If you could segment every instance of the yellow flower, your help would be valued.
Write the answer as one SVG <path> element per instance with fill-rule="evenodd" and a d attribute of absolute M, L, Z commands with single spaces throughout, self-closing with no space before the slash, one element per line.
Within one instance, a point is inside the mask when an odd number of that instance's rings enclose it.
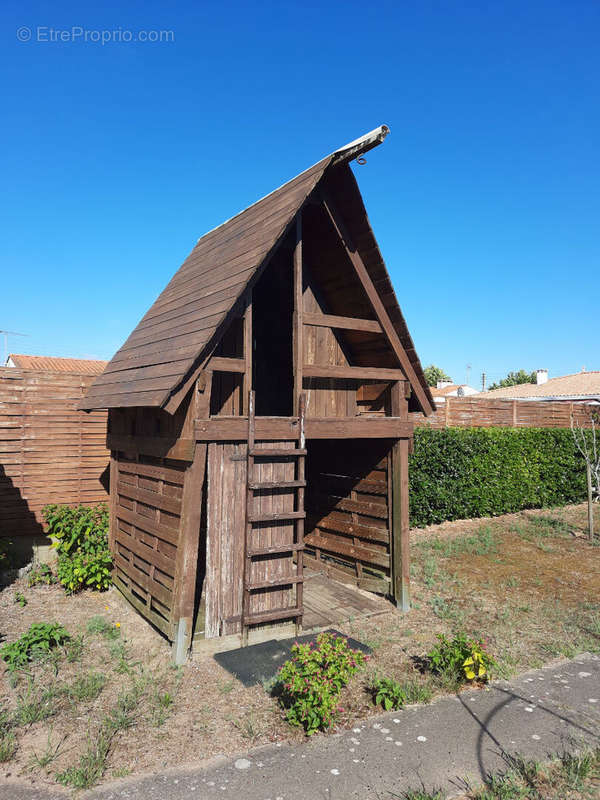
<path fill-rule="evenodd" d="M 120 622 L 116 622 L 115 625 L 115 627 L 120 628 L 121 624 Z"/>
<path fill-rule="evenodd" d="M 109 610 L 109 606 L 107 604 L 105 607 L 105 610 Z"/>

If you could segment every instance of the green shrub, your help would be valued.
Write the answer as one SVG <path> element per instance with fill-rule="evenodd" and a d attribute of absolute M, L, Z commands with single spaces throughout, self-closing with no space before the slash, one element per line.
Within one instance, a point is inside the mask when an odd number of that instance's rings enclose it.
<path fill-rule="evenodd" d="M 52 568 L 47 564 L 40 564 L 37 566 L 32 568 L 27 577 L 27 583 L 30 588 L 37 585 L 50 585 L 56 583 L 56 579 L 52 571 Z"/>
<path fill-rule="evenodd" d="M 496 664 L 492 656 L 488 653 L 484 642 L 480 639 L 468 637 L 465 633 L 457 633 L 451 641 L 443 635 L 438 633 L 438 643 L 429 653 L 427 657 L 431 671 L 437 674 L 462 682 L 470 681 L 477 682 L 483 682 L 489 679 L 491 670 Z"/>
<path fill-rule="evenodd" d="M 400 684 L 392 678 L 380 678 L 375 680 L 370 689 L 373 696 L 373 700 L 376 705 L 381 705 L 386 711 L 393 710 L 397 710 L 406 704 L 419 703 L 428 703 L 432 696 L 432 691 L 430 687 L 413 680 Z"/>
<path fill-rule="evenodd" d="M 103 590 L 109 589 L 111 582 L 112 559 L 108 546 L 108 510 L 105 503 L 94 507 L 80 506 L 74 508 L 62 505 L 47 505 L 42 512 L 58 555 L 58 579 L 69 594 L 88 587 Z"/>
<path fill-rule="evenodd" d="M 276 690 L 280 704 L 285 710 L 285 718 L 291 725 L 303 727 L 308 735 L 331 727 L 338 711 L 338 700 L 341 689 L 346 686 L 351 677 L 364 663 L 367 657 L 361 651 L 352 651 L 344 637 L 322 632 L 317 638 L 315 647 L 312 642 L 305 644 L 295 644 L 292 648 L 292 657 L 280 668 Z"/>
<path fill-rule="evenodd" d="M 23 608 L 28 604 L 28 602 L 25 596 L 20 592 L 16 592 L 14 600 L 14 603 L 19 605 L 22 609 Z"/>
<path fill-rule="evenodd" d="M 373 698 L 375 705 L 381 705 L 387 711 L 400 709 L 407 701 L 407 696 L 402 686 L 394 680 L 389 678 L 380 678 L 375 681 L 372 688 Z"/>
<path fill-rule="evenodd" d="M 42 658 L 49 654 L 53 648 L 64 644 L 70 640 L 70 635 L 61 624 L 40 622 L 32 624 L 26 633 L 14 642 L 3 645 L 0 649 L 0 655 L 7 664 L 9 670 L 13 671 L 25 667 L 29 661 Z"/>
<path fill-rule="evenodd" d="M 440 430 L 416 428 L 414 440 L 414 451 L 410 458 L 410 513 L 412 526 L 423 526 L 451 520 L 500 515 L 525 509 L 558 506 L 581 501 L 585 498 L 586 488 L 584 465 L 569 429 L 450 428 Z"/>

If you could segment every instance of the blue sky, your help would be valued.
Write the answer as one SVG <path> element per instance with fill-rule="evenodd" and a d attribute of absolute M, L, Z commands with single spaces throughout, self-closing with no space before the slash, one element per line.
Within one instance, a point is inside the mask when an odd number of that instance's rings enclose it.
<path fill-rule="evenodd" d="M 471 383 L 478 385 L 483 369 L 493 381 L 512 369 L 548 368 L 551 376 L 600 367 L 597 337 L 600 187 L 600 47 L 600 4 L 595 0 L 524 2 L 343 2 L 105 2 L 102 6 L 58 1 L 51 5 L 33 2 L 3 3 L 1 65 L 3 106 L 0 264 L 2 272 L 0 328 L 29 334 L 10 341 L 10 350 L 40 354 L 108 358 L 115 352 L 188 253 L 199 236 L 339 146 L 384 122 L 392 134 L 355 169 L 373 226 L 423 364 L 437 363 L 462 382 L 471 363 Z M 88 30 L 172 30 L 174 42 L 139 43 L 50 42 L 48 29 L 70 31 L 75 26 Z M 15 32 L 24 25 L 31 30 L 31 41 L 19 42 Z"/>

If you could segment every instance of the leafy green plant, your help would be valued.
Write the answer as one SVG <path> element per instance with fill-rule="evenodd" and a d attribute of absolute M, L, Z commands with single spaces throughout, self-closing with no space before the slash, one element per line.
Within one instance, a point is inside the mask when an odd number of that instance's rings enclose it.
<path fill-rule="evenodd" d="M 16 592 L 14 599 L 14 604 L 18 604 L 22 609 L 26 606 L 28 602 L 25 596 L 20 592 Z"/>
<path fill-rule="evenodd" d="M 373 700 L 376 705 L 381 705 L 387 711 L 400 709 L 407 701 L 406 693 L 401 685 L 391 678 L 381 678 L 374 681 L 372 688 Z"/>
<path fill-rule="evenodd" d="M 472 638 L 463 633 L 457 633 L 451 641 L 442 634 L 437 635 L 438 643 L 429 653 L 427 657 L 431 671 L 437 674 L 453 678 L 460 682 L 470 681 L 477 682 L 483 682 L 489 679 L 491 670 L 496 664 L 491 655 L 487 652 L 484 642 L 480 639 Z"/>
<path fill-rule="evenodd" d="M 79 506 L 51 505 L 45 506 L 42 512 L 51 538 L 58 554 L 58 579 L 69 594 L 84 588 L 93 588 L 99 590 L 107 590 L 111 584 L 112 559 L 108 545 L 108 509 L 105 503 L 97 506 Z"/>
<path fill-rule="evenodd" d="M 303 727 L 308 736 L 318 731 L 329 729 L 334 722 L 337 712 L 341 710 L 338 706 L 339 693 L 368 657 L 360 651 L 355 651 L 350 648 L 345 638 L 328 633 L 321 633 L 317 638 L 315 647 L 312 642 L 305 644 L 295 643 L 292 649 L 292 657 L 280 669 L 275 690 L 280 704 L 285 710 L 285 718 L 291 725 Z"/>
<path fill-rule="evenodd" d="M 70 635 L 62 625 L 58 623 L 39 622 L 31 625 L 27 632 L 14 642 L 5 644 L 0 649 L 0 656 L 7 664 L 9 671 L 13 671 L 24 668 L 29 661 L 35 660 L 45 657 L 55 648 L 64 644 L 70 640 Z"/>
<path fill-rule="evenodd" d="M 52 568 L 47 564 L 39 564 L 31 569 L 27 578 L 27 583 L 30 588 L 37 585 L 51 585 L 56 583 L 56 578 L 53 573 Z"/>
<path fill-rule="evenodd" d="M 570 429 L 534 428 L 452 428 L 440 429 L 416 428 L 414 439 L 414 451 L 410 458 L 410 510 L 411 524 L 420 527 L 450 520 L 492 516 L 533 508 L 559 506 L 583 501 L 586 496 L 586 484 L 583 458 L 577 450 Z M 487 542 L 483 539 L 476 546 L 486 547 Z"/>

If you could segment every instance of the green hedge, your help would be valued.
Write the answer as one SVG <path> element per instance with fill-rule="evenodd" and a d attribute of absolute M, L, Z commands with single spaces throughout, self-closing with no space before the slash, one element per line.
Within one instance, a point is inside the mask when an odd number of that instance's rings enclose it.
<path fill-rule="evenodd" d="M 506 428 L 449 428 L 441 430 L 417 428 L 415 432 L 414 451 L 410 458 L 410 509 L 411 525 L 420 527 L 449 520 L 498 515 L 530 508 L 557 506 L 584 500 L 586 495 L 586 480 L 583 460 L 576 450 L 570 429 Z"/>

